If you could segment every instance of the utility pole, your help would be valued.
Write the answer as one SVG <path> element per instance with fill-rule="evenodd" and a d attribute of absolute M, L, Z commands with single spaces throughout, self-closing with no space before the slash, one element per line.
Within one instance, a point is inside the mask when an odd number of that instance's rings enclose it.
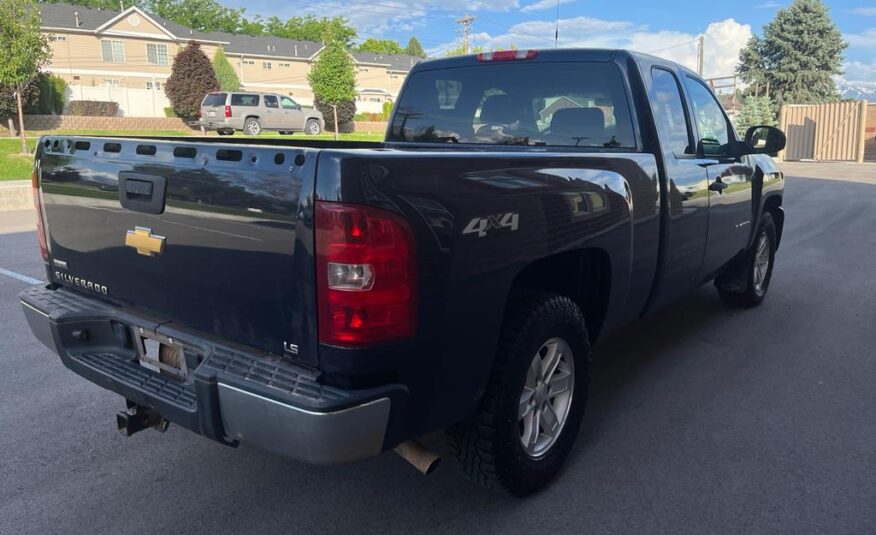
<path fill-rule="evenodd" d="M 472 16 L 467 14 L 461 18 L 455 21 L 456 23 L 461 25 L 462 27 L 460 31 L 462 35 L 463 43 L 463 54 L 468 54 L 470 50 L 470 38 L 471 26 L 475 19 L 476 18 Z"/>
<path fill-rule="evenodd" d="M 698 43 L 697 56 L 698 56 L 697 63 L 697 73 L 701 76 L 703 75 L 704 67 L 704 36 L 700 35 L 697 42 Z"/>

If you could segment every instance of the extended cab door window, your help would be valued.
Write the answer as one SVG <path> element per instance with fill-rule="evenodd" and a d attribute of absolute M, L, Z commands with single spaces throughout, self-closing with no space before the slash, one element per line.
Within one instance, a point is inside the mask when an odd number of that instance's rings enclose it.
<path fill-rule="evenodd" d="M 731 136 L 728 121 L 720 105 L 706 86 L 698 80 L 686 77 L 686 85 L 693 109 L 695 121 L 699 137 L 698 142 L 704 156 L 723 157 L 733 157 L 734 153 L 730 144 Z"/>
<path fill-rule="evenodd" d="M 663 146 L 670 149 L 675 156 L 693 155 L 695 151 L 693 146 L 689 123 L 685 110 L 678 82 L 674 74 L 665 69 L 655 67 L 652 71 L 652 85 L 650 95 L 651 105 Z"/>
<path fill-rule="evenodd" d="M 264 102 L 266 107 L 269 108 L 278 108 L 279 106 L 277 96 L 267 95 L 264 98 Z"/>

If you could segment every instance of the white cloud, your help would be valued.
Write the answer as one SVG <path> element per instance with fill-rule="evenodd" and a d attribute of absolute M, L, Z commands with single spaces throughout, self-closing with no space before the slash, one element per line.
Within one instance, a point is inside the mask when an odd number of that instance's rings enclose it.
<path fill-rule="evenodd" d="M 542 10 L 549 9 L 555 9 L 557 5 L 557 0 L 540 0 L 528 5 L 521 8 L 520 11 L 525 13 Z M 569 3 L 575 0 L 559 0 L 559 4 L 564 4 Z"/>
<path fill-rule="evenodd" d="M 782 3 L 770 0 L 763 3 L 753 6 L 757 9 L 775 9 L 783 7 Z"/>
<path fill-rule="evenodd" d="M 692 69 L 696 69 L 698 35 L 674 30 L 651 31 L 647 26 L 625 21 L 611 21 L 586 17 L 560 19 L 559 28 L 559 46 L 566 48 L 622 48 L 648 53 L 678 62 Z M 705 50 L 704 71 L 706 77 L 728 76 L 734 74 L 740 50 L 752 35 L 750 25 L 740 24 L 732 18 L 710 24 L 704 33 L 704 46 Z M 478 33 L 473 36 L 475 44 L 487 50 L 507 49 L 512 45 L 522 48 L 553 48 L 555 20 L 520 22 L 501 34 Z M 430 54 L 440 56 L 448 49 L 456 47 L 459 43 L 451 42 L 428 50 Z"/>
<path fill-rule="evenodd" d="M 855 61 L 848 61 L 843 64 L 843 71 L 844 69 L 843 79 L 844 79 L 850 82 L 867 82 L 871 83 L 876 82 L 876 59 L 869 62 Z"/>
<path fill-rule="evenodd" d="M 860 16 L 876 16 L 876 7 L 858 7 L 860 8 L 855 8 L 848 11 L 849 13 Z"/>
<path fill-rule="evenodd" d="M 872 48 L 876 48 L 876 28 L 871 28 L 859 34 L 844 34 L 844 39 L 848 42 L 850 46 L 857 47 Z"/>

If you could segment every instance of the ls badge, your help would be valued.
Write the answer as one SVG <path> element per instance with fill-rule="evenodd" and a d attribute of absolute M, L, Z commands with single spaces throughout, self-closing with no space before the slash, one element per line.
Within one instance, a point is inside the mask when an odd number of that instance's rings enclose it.
<path fill-rule="evenodd" d="M 125 245 L 136 249 L 138 254 L 151 257 L 162 253 L 165 245 L 165 237 L 153 234 L 150 228 L 140 227 L 135 227 L 135 230 L 128 230 L 126 234 Z"/>

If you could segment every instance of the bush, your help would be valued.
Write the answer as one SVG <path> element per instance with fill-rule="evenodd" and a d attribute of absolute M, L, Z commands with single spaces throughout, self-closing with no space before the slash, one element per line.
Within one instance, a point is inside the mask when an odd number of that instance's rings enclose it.
<path fill-rule="evenodd" d="M 165 116 L 165 117 L 170 118 L 174 118 L 178 117 L 178 116 L 172 107 L 166 107 L 164 108 L 163 108 Z"/>
<path fill-rule="evenodd" d="M 344 133 L 350 133 L 354 131 L 355 102 L 352 100 L 339 103 L 337 106 L 337 111 L 339 126 L 338 131 Z M 314 107 L 322 113 L 325 121 L 325 128 L 326 132 L 334 132 L 334 119 L 332 106 L 322 102 L 318 97 L 314 99 Z"/>
<path fill-rule="evenodd" d="M 15 90 L 12 86 L 0 84 L 0 119 L 5 123 L 7 118 L 15 118 L 17 125 L 17 107 L 16 100 L 14 96 Z M 25 113 L 29 113 L 31 109 L 35 108 L 39 100 L 39 88 L 37 83 L 33 82 L 28 85 L 23 93 L 23 108 Z"/>
<path fill-rule="evenodd" d="M 382 113 L 363 113 L 356 113 L 353 120 L 356 121 L 381 122 L 385 120 Z"/>
<path fill-rule="evenodd" d="M 390 117 L 393 108 L 393 104 L 391 101 L 383 102 L 383 106 L 382 121 L 388 121 Z M 416 38 L 412 38 L 413 41 Z M 408 45 L 410 47 L 410 41 Z"/>
<path fill-rule="evenodd" d="M 70 102 L 67 107 L 66 114 L 77 116 L 88 116 L 113 117 L 117 115 L 119 106 L 117 102 L 111 101 L 91 101 L 75 100 Z"/>
<path fill-rule="evenodd" d="M 219 84 L 217 80 L 210 61 L 201 49 L 199 44 L 193 41 L 174 58 L 170 76 L 165 85 L 165 92 L 178 116 L 188 120 L 198 119 L 201 104 L 206 94 L 219 90 Z"/>
<path fill-rule="evenodd" d="M 65 102 L 65 95 L 67 87 L 67 83 L 60 77 L 53 75 L 43 73 L 38 76 L 37 81 L 39 88 L 39 100 L 33 112 L 43 115 L 62 114 L 64 110 Z"/>

